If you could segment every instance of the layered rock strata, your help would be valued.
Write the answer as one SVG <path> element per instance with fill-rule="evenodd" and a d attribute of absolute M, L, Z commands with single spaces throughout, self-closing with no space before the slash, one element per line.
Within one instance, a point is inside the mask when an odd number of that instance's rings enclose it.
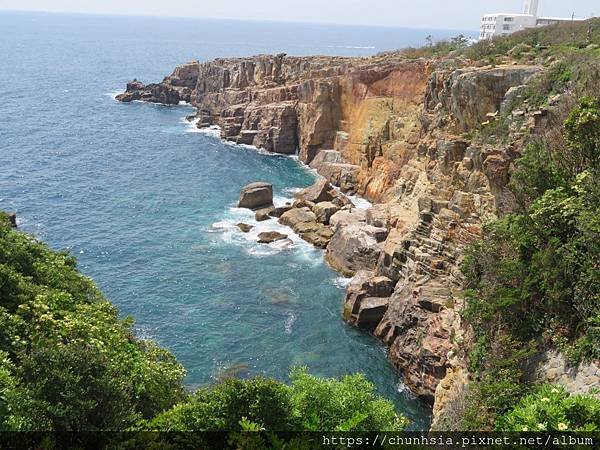
<path fill-rule="evenodd" d="M 178 68 L 161 83 L 146 86 L 136 81 L 129 84 L 120 101 L 142 100 L 173 104 L 186 100 L 198 109 L 194 120 L 199 127 L 219 125 L 222 138 L 283 154 L 296 154 L 324 178 L 297 196 L 295 203 L 284 210 L 268 213 L 309 241 L 326 250 L 327 261 L 346 276 L 353 276 L 344 304 L 344 317 L 352 324 L 371 331 L 390 347 L 390 358 L 413 391 L 440 409 L 460 384 L 466 382 L 461 346 L 464 333 L 460 320 L 462 278 L 459 267 L 465 247 L 480 237 L 482 222 L 512 208 L 514 200 L 507 187 L 512 162 L 519 156 L 521 144 L 517 136 L 506 144 L 490 144 L 470 140 L 467 133 L 492 120 L 541 68 L 511 64 L 493 67 L 475 67 L 465 59 L 409 60 L 397 52 L 368 58 L 262 56 L 189 63 Z M 369 209 L 357 209 L 340 192 L 364 196 L 376 204 Z M 533 130 L 543 116 L 526 112 L 517 125 Z"/>

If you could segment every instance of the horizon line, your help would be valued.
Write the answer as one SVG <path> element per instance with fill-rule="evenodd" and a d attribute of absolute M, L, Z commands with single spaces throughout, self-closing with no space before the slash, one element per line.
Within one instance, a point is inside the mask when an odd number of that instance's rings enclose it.
<path fill-rule="evenodd" d="M 245 22 L 270 23 L 319 25 L 346 26 L 372 28 L 405 29 L 409 30 L 438 31 L 469 32 L 478 33 L 478 29 L 441 28 L 418 26 L 413 27 L 398 25 L 368 24 L 345 22 L 312 21 L 296 20 L 264 19 L 246 19 L 200 16 L 193 15 L 191 16 L 169 15 L 102 12 L 61 11 L 36 10 L 16 9 L 6 9 L 0 8 L 0 14 L 4 12 L 9 13 L 36 14 L 75 15 L 90 16 L 113 17 L 133 17 L 154 19 L 158 19 L 162 18 L 166 19 L 205 20 Z"/>

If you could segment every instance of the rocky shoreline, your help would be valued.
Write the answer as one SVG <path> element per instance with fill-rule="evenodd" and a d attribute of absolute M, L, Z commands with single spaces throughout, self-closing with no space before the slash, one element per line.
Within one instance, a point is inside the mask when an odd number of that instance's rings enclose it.
<path fill-rule="evenodd" d="M 479 237 L 483 222 L 513 208 L 515 200 L 507 187 L 511 165 L 520 154 L 524 132 L 534 132 L 547 118 L 547 111 L 524 111 L 514 119 L 511 142 L 500 144 L 470 140 L 469 132 L 494 119 L 500 110 L 521 93 L 527 81 L 543 69 L 506 60 L 495 66 L 483 66 L 460 57 L 437 59 L 409 59 L 399 52 L 365 58 L 263 56 L 185 63 L 159 83 L 146 85 L 134 80 L 117 99 L 123 102 L 138 100 L 168 104 L 186 101 L 198 109 L 194 119 L 200 129 L 218 125 L 223 139 L 281 154 L 298 154 L 301 161 L 317 171 L 322 177 L 312 186 L 296 195 L 294 202 L 282 208 L 274 208 L 268 182 L 243 188 L 239 203 L 256 211 L 257 220 L 277 220 L 317 247 L 325 249 L 325 258 L 334 269 L 351 278 L 342 311 L 347 322 L 372 332 L 390 348 L 390 358 L 411 390 L 433 406 L 437 415 L 468 379 L 463 348 L 469 334 L 461 324 L 463 278 L 459 268 L 465 248 Z M 376 204 L 367 209 L 356 208 L 346 195 L 359 195 Z M 264 236 L 266 241 L 279 236 Z"/>

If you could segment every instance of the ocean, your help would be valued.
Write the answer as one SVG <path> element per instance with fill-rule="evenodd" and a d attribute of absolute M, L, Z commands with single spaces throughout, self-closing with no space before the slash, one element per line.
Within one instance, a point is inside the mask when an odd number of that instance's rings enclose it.
<path fill-rule="evenodd" d="M 183 119 L 194 111 L 188 106 L 171 107 L 139 103 L 121 104 L 113 99 L 134 76 L 145 82 L 158 81 L 182 62 L 265 53 L 363 55 L 422 43 L 428 33 L 442 39 L 459 33 L 450 31 L 187 19 L 0 12 L 0 209 L 17 211 L 20 228 L 48 242 L 55 249 L 65 249 L 77 256 L 80 269 L 94 280 L 124 316 L 135 317 L 137 335 L 153 340 L 172 351 L 188 370 L 186 382 L 190 388 L 206 385 L 227 374 L 245 377 L 264 375 L 286 380 L 290 366 L 305 365 L 317 376 L 334 376 L 362 372 L 412 421 L 414 430 L 427 427 L 431 411 L 408 391 L 388 361 L 385 350 L 372 336 L 346 325 L 340 317 L 345 280 L 325 265 L 322 252 L 294 237 L 291 245 L 257 245 L 256 233 L 279 228 L 275 223 L 254 224 L 252 213 L 235 208 L 241 186 L 258 179 L 274 183 L 276 202 L 283 203 L 297 190 L 311 184 L 315 175 L 293 158 L 269 155 L 251 148 L 222 143 L 215 134 L 198 132 Z M 258 225 L 250 234 L 243 234 L 235 226 L 239 221 Z"/>

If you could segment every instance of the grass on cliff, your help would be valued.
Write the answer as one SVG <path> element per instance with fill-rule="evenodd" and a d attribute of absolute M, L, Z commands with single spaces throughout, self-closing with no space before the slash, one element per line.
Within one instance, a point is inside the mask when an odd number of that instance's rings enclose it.
<path fill-rule="evenodd" d="M 271 431 L 309 430 L 340 431 L 403 430 L 407 421 L 394 411 L 393 404 L 377 395 L 373 385 L 361 375 L 348 376 L 340 380 L 316 378 L 299 369 L 292 373 L 290 385 L 262 378 L 247 381 L 231 380 L 189 394 L 183 387 L 184 369 L 170 352 L 134 335 L 132 318 L 120 319 L 116 308 L 105 298 L 92 281 L 77 271 L 75 258 L 65 253 L 55 251 L 28 235 L 12 229 L 7 215 L 0 211 L 0 431 L 44 431 L 149 430 L 248 431 L 264 429 Z M 96 446 L 100 437 L 111 440 L 112 434 L 88 435 Z"/>
<path fill-rule="evenodd" d="M 479 41 L 471 45 L 462 34 L 448 40 L 433 42 L 428 35 L 428 45 L 415 48 L 408 48 L 398 51 L 404 56 L 410 58 L 463 57 L 475 62 L 481 62 L 491 64 L 499 63 L 499 58 L 505 56 L 524 63 L 535 63 L 545 64 L 545 60 L 554 56 L 561 55 L 580 50 L 598 50 L 600 46 L 600 18 L 595 18 L 584 21 L 566 22 L 548 26 L 528 29 L 505 36 L 500 36 L 490 40 Z"/>
<path fill-rule="evenodd" d="M 527 366 L 531 356 L 547 348 L 559 348 L 572 365 L 600 359 L 600 97 L 585 97 L 574 106 L 565 121 L 560 138 L 555 135 L 532 143 L 518 162 L 512 181 L 512 189 L 521 205 L 521 210 L 486 226 L 482 240 L 471 247 L 465 260 L 464 271 L 467 281 L 466 306 L 462 316 L 474 331 L 474 343 L 469 354 L 470 370 L 476 378 L 463 398 L 463 409 L 455 426 L 462 429 L 492 429 L 499 426 L 496 422 L 510 411 L 531 389 Z"/>
<path fill-rule="evenodd" d="M 600 45 L 600 17 L 583 21 L 566 22 L 548 26 L 528 29 L 506 36 L 500 37 L 490 40 L 479 41 L 471 46 L 465 48 L 461 51 L 462 55 L 474 60 L 484 60 L 502 55 L 510 55 L 512 51 L 514 56 L 524 58 L 535 56 L 547 57 L 559 53 L 592 47 Z"/>

